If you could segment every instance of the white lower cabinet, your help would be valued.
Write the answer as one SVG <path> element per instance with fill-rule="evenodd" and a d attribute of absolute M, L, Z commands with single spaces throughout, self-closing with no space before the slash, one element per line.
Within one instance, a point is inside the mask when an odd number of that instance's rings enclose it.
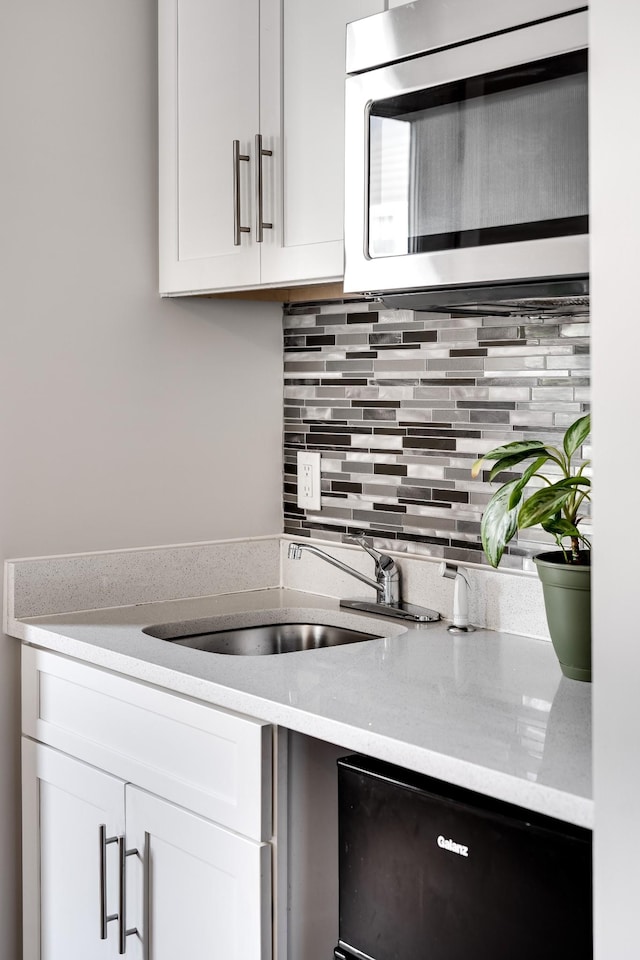
<path fill-rule="evenodd" d="M 271 727 L 50 653 L 23 648 L 23 871 L 25 960 L 103 960 L 125 954 L 136 960 L 272 960 L 271 844 L 261 838 L 271 836 Z M 172 785 L 170 763 L 172 740 L 180 743 L 182 765 Z M 118 709 L 129 718 L 126 742 L 119 740 Z M 238 786 L 253 793 L 250 803 L 238 794 Z M 173 801 L 176 797 L 197 806 L 197 812 Z M 95 693 L 94 707 L 88 707 L 87 691 Z M 163 786 L 164 797 L 145 788 Z M 115 715 L 95 716 L 111 706 Z M 46 744 L 30 738 L 37 731 Z M 251 836 L 237 832 L 239 823 Z M 192 782 L 184 781 L 185 768 Z"/>
<path fill-rule="evenodd" d="M 123 836 L 125 827 L 125 796 L 122 782 L 92 767 L 44 746 L 25 739 L 23 743 L 23 866 L 24 960 L 74 960 L 78 958 L 96 958 L 100 960 L 117 956 L 115 930 L 111 929 L 109 940 L 101 940 L 101 859 L 100 828 L 105 824 L 109 837 Z M 117 868 L 116 843 L 106 847 L 105 879 L 106 911 L 110 914 L 117 912 Z"/>
<path fill-rule="evenodd" d="M 143 960 L 174 960 L 179 957 L 199 959 L 265 960 L 270 954 L 271 931 L 270 926 L 270 847 L 230 832 L 199 816 L 128 785 L 126 789 L 126 843 L 138 852 L 130 857 L 133 868 L 126 881 L 136 903 L 127 922 L 138 928 L 138 935 L 131 938 L 131 956 Z"/>

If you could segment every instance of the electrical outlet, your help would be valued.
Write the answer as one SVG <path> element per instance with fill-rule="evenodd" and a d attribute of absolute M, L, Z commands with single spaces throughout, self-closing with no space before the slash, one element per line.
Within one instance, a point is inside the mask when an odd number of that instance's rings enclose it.
<path fill-rule="evenodd" d="M 297 456 L 297 505 L 302 509 L 321 511 L 321 487 L 320 483 L 321 467 L 321 455 L 317 452 L 298 451 Z"/>

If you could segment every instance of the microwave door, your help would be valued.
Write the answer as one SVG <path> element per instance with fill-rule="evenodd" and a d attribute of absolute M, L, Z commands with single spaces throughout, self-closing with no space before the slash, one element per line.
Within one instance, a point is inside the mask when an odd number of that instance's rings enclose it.
<path fill-rule="evenodd" d="M 373 71 L 347 80 L 347 154 L 345 220 L 345 291 L 383 291 L 586 274 L 588 217 L 586 17 L 582 14 Z"/>
<path fill-rule="evenodd" d="M 400 255 L 584 233 L 588 208 L 586 51 L 579 51 L 534 64 L 464 81 L 374 104 L 370 114 L 369 155 L 370 180 L 369 215 L 369 255 L 373 258 L 386 254 L 389 236 L 393 237 L 393 254 Z M 398 116 L 387 116 L 390 110 L 398 111 Z M 385 199 L 393 196 L 393 208 Z"/>

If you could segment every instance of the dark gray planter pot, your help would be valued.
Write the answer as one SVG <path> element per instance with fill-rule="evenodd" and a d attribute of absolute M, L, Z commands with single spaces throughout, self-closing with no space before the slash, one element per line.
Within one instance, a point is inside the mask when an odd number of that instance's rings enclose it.
<path fill-rule="evenodd" d="M 589 563 L 579 564 L 566 564 L 562 551 L 552 551 L 536 556 L 534 560 L 542 584 L 548 625 L 554 648 L 564 675 L 575 680 L 591 682 L 591 569 Z"/>

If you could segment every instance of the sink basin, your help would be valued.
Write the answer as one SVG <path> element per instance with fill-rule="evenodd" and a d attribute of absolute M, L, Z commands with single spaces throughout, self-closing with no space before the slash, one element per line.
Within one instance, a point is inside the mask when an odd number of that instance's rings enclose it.
<path fill-rule="evenodd" d="M 253 656 L 288 653 L 334 646 L 378 638 L 378 635 L 321 623 L 271 623 L 263 625 L 215 631 L 168 638 L 172 643 L 218 654 Z"/>
<path fill-rule="evenodd" d="M 300 652 L 355 643 L 363 641 L 395 637 L 406 633 L 406 628 L 386 622 L 379 625 L 370 617 L 333 610 L 292 606 L 232 613 L 185 621 L 153 625 L 143 628 L 143 634 L 178 645 L 216 654 L 243 656 L 261 656 Z"/>

